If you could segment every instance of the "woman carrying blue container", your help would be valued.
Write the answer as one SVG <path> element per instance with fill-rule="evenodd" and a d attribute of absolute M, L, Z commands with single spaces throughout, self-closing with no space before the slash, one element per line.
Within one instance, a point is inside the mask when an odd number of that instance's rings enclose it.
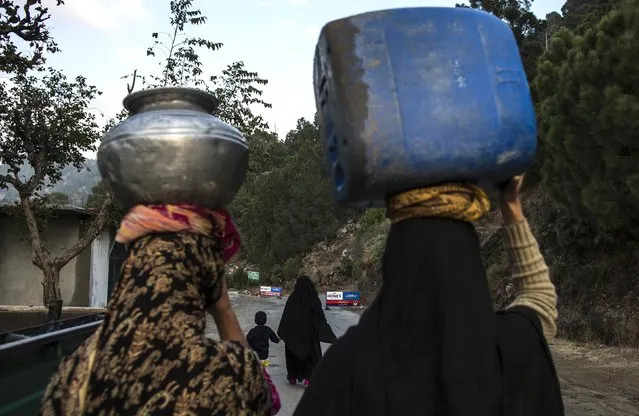
<path fill-rule="evenodd" d="M 520 191 L 524 172 L 533 162 L 536 145 L 536 120 L 526 78 L 512 30 L 495 16 L 469 9 L 419 8 L 387 10 L 351 17 L 327 24 L 320 35 L 315 60 L 315 92 L 335 198 L 346 205 L 385 206 L 391 225 L 383 260 L 383 284 L 379 294 L 356 326 L 349 329 L 324 355 L 294 414 L 301 416 L 487 415 L 522 416 L 555 416 L 564 414 L 559 383 L 547 342 L 556 335 L 557 297 L 547 267 L 521 208 Z M 503 311 L 494 311 L 477 235 L 472 223 L 490 212 L 490 201 L 484 189 L 488 186 L 500 189 L 499 205 L 503 217 L 505 245 L 512 273 L 515 300 Z"/>
<path fill-rule="evenodd" d="M 352 328 L 327 351 L 294 415 L 365 415 L 369 416 L 384 415 L 563 415 L 563 406 L 557 377 L 547 342 L 555 336 L 557 315 L 555 290 L 536 241 L 523 214 L 519 194 L 522 177 L 516 177 L 501 190 L 500 207 L 505 225 L 504 235 L 515 291 L 515 299 L 506 310 L 495 313 L 492 308 L 486 275 L 481 259 L 479 241 L 470 221 L 485 213 L 489 204 L 486 195 L 472 187 L 433 187 L 398 196 L 389 206 L 389 216 L 393 222 L 387 241 L 383 267 L 383 286 L 378 297 L 363 315 L 358 325 Z M 420 202 L 409 207 L 402 204 L 413 196 Z"/>

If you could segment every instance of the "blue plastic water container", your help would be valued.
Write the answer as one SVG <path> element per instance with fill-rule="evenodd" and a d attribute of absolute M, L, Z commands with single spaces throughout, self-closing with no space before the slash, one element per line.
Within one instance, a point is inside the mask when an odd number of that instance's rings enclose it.
<path fill-rule="evenodd" d="M 489 13 L 464 8 L 402 8 L 361 14 L 328 23 L 322 30 L 316 49 L 314 68 L 314 82 L 316 102 L 321 122 L 323 144 L 332 178 L 335 197 L 338 202 L 355 206 L 383 206 L 387 196 L 412 188 L 451 181 L 464 181 L 490 187 L 528 169 L 534 158 L 536 147 L 536 119 L 527 80 L 514 36 L 507 24 Z"/>

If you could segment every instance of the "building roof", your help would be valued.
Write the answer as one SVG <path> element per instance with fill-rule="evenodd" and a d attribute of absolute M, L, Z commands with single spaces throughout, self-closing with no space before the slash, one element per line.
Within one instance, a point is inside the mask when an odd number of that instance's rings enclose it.
<path fill-rule="evenodd" d="M 80 215 L 93 216 L 97 214 L 90 210 L 81 207 L 68 204 L 52 204 L 48 206 L 57 213 L 75 214 Z"/>
<path fill-rule="evenodd" d="M 62 215 L 89 216 L 95 216 L 96 213 L 87 209 L 69 204 L 51 204 L 47 207 L 52 210 L 53 214 Z M 14 211 L 19 209 L 18 205 L 11 203 L 7 203 L 3 204 L 0 204 L 0 215 L 12 215 Z"/>

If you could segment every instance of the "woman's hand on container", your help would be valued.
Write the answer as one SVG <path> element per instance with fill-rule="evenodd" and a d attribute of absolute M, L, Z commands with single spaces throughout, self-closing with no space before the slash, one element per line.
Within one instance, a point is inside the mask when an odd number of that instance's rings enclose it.
<path fill-rule="evenodd" d="M 504 222 L 508 225 L 520 222 L 525 219 L 520 198 L 520 191 L 524 179 L 524 175 L 519 175 L 510 179 L 500 190 L 500 208 Z"/>

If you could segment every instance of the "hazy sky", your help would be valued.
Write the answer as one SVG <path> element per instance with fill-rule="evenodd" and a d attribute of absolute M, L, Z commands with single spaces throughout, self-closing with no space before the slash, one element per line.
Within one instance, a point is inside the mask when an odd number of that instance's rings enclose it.
<path fill-rule="evenodd" d="M 244 60 L 247 70 L 256 71 L 270 82 L 265 88 L 265 97 L 274 107 L 261 113 L 282 137 L 293 127 L 299 117 L 312 118 L 315 110 L 312 86 L 312 61 L 315 44 L 322 25 L 329 21 L 350 15 L 375 10 L 400 7 L 431 6 L 454 6 L 455 0 L 427 0 L 421 1 L 391 0 L 196 0 L 195 3 L 209 19 L 206 25 L 195 30 L 192 34 L 225 44 L 221 50 L 202 56 L 206 76 L 219 74 L 222 68 L 235 61 Z M 49 58 L 48 64 L 63 70 L 69 76 L 82 75 L 104 92 L 94 105 L 109 118 L 121 109 L 121 100 L 126 94 L 126 81 L 120 78 L 137 68 L 139 73 L 159 72 L 156 61 L 146 55 L 146 48 L 152 44 L 151 32 L 169 30 L 169 0 L 66 0 L 63 7 L 51 7 L 53 16 L 50 22 L 52 32 L 63 52 Z M 538 16 L 560 9 L 565 0 L 535 0 L 532 8 Z M 56 0 L 45 0 L 50 6 Z"/>

